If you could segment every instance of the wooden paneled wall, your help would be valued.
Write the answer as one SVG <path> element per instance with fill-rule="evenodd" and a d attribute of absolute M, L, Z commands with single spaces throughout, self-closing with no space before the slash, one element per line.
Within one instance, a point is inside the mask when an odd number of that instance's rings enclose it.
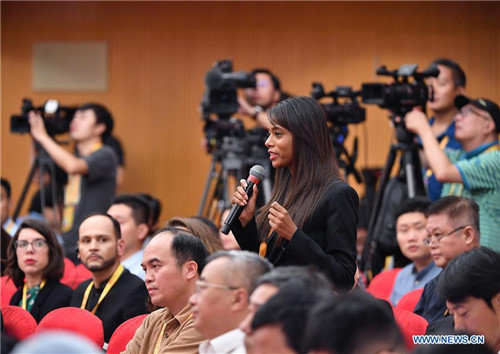
<path fill-rule="evenodd" d="M 362 82 L 378 81 L 374 71 L 381 63 L 393 68 L 405 63 L 418 63 L 423 68 L 434 58 L 442 56 L 453 58 L 462 65 L 468 76 L 467 92 L 471 95 L 500 100 L 500 31 L 498 23 L 500 4 L 491 2 L 247 2 L 1 2 L 2 93 L 1 104 L 1 174 L 12 182 L 14 199 L 18 197 L 29 166 L 30 138 L 9 133 L 9 116 L 18 112 L 22 97 L 31 97 L 37 105 L 53 97 L 65 104 L 78 104 L 97 100 L 110 108 L 116 120 L 116 133 L 125 144 L 127 167 L 122 191 L 134 192 L 145 191 L 161 198 L 164 207 L 161 220 L 177 215 L 192 215 L 196 212 L 211 158 L 201 149 L 202 124 L 198 110 L 204 87 L 202 79 L 214 60 L 233 58 L 235 70 L 248 70 L 257 66 L 270 68 L 279 75 L 286 91 L 298 95 L 309 95 L 312 81 L 321 81 L 329 91 L 338 85 L 351 85 L 358 89 Z M 109 86 L 106 92 L 34 92 L 31 87 L 33 41 L 106 41 L 109 45 Z M 386 113 L 376 107 L 367 107 L 367 123 L 350 127 L 349 150 L 354 136 L 360 137 L 359 168 L 381 166 L 385 161 L 392 133 Z M 360 193 L 364 188 L 356 185 Z"/>

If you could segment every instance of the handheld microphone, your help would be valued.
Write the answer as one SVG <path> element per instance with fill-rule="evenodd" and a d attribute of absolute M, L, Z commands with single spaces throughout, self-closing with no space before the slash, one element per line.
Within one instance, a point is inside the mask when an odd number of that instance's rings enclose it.
<path fill-rule="evenodd" d="M 245 190 L 249 198 L 249 200 L 252 195 L 253 191 L 253 186 L 258 184 L 262 180 L 263 180 L 265 175 L 265 171 L 263 167 L 259 165 L 254 165 L 250 170 L 250 174 L 247 180 L 247 186 Z M 221 232 L 226 235 L 229 233 L 235 222 L 239 217 L 245 207 L 238 204 L 234 204 L 232 208 L 221 229 Z"/>

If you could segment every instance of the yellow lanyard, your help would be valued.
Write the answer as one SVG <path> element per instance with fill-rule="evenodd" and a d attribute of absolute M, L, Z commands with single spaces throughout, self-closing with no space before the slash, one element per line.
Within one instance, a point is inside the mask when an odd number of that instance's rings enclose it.
<path fill-rule="evenodd" d="M 439 145 L 439 149 L 443 150 L 446 146 L 449 140 L 449 138 L 448 136 L 444 136 Z M 426 172 L 426 176 L 428 177 L 432 176 L 433 172 L 429 167 Z"/>
<path fill-rule="evenodd" d="M 98 300 L 97 304 L 95 306 L 91 311 L 94 315 L 96 312 L 98 307 L 105 297 L 109 292 L 123 272 L 124 271 L 124 267 L 120 264 L 116 270 L 114 272 L 112 276 L 106 285 L 101 295 Z M 91 290 L 95 282 L 91 281 L 86 290 L 84 294 L 83 301 L 82 299 L 81 309 L 85 309 L 90 293 Z"/>
<path fill-rule="evenodd" d="M 165 329 L 166 331 L 167 322 L 163 324 L 154 349 L 154 354 L 159 354 L 161 343 L 164 335 Z M 181 325 L 186 322 L 192 317 L 192 312 L 188 317 Z"/>
<path fill-rule="evenodd" d="M 22 308 L 25 310 L 27 310 L 27 304 L 26 306 L 27 300 L 27 283 L 25 283 L 23 287 L 22 304 Z M 44 281 L 43 279 L 40 285 L 40 290 L 43 288 L 46 283 L 45 279 Z"/>

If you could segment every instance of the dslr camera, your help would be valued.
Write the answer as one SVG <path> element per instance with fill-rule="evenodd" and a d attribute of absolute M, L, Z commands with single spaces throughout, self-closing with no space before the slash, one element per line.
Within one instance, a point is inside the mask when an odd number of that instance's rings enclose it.
<path fill-rule="evenodd" d="M 34 107 L 31 99 L 25 97 L 22 102 L 21 110 L 21 114 L 11 116 L 10 125 L 10 131 L 13 133 L 25 134 L 30 132 L 29 115 L 29 111 L 38 111 L 42 116 L 47 133 L 52 137 L 68 132 L 70 123 L 78 107 L 68 107 L 60 106 L 58 100 L 49 100 L 42 106 Z"/>

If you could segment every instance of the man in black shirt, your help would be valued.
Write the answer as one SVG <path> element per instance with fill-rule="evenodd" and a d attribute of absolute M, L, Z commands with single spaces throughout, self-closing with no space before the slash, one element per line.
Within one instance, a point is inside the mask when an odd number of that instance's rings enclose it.
<path fill-rule="evenodd" d="M 71 302 L 72 306 L 84 308 L 93 313 L 102 320 L 104 329 L 104 338 L 107 343 L 115 329 L 126 320 L 141 314 L 147 313 L 146 306 L 147 291 L 143 281 L 131 273 L 121 265 L 120 258 L 124 251 L 124 242 L 121 238 L 120 226 L 116 220 L 107 214 L 98 214 L 90 216 L 81 223 L 79 230 L 79 257 L 86 268 L 92 272 L 92 279 L 83 282 L 76 288 Z"/>

